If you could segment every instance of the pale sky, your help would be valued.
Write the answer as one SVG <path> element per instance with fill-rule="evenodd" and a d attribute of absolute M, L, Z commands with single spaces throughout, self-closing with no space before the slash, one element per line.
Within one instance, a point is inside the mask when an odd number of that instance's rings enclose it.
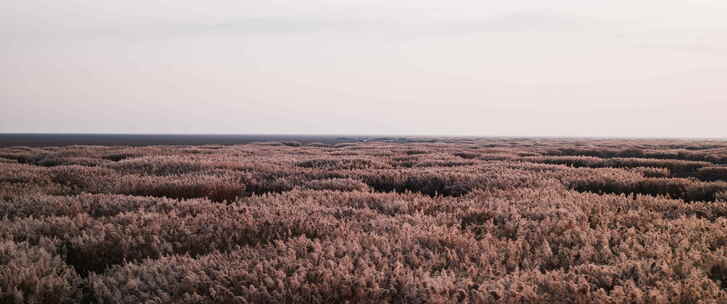
<path fill-rule="evenodd" d="M 727 1 L 620 0 L 482 1 L 311 0 L 303 1 L 190 1 L 0 0 L 0 132 L 302 134 L 357 134 L 644 137 L 727 137 Z"/>

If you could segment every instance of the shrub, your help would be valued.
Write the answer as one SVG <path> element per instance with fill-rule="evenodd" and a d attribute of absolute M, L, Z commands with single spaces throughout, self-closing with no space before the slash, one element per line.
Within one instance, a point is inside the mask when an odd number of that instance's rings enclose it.
<path fill-rule="evenodd" d="M 643 167 L 636 167 L 629 170 L 631 171 L 641 173 L 643 176 L 648 177 L 670 177 L 670 173 L 669 169 L 665 168 Z"/>
<path fill-rule="evenodd" d="M 727 202 L 727 191 L 720 191 L 722 192 L 717 193 L 715 197 L 716 200 L 718 201 Z"/>
<path fill-rule="evenodd" d="M 714 181 L 718 180 L 727 181 L 727 166 L 712 166 L 708 167 L 699 168 L 697 172 L 697 177 L 704 180 L 710 181 Z"/>
<path fill-rule="evenodd" d="M 476 164 L 476 162 L 470 161 L 462 161 L 442 160 L 435 160 L 431 161 L 424 161 L 414 164 L 414 167 L 454 167 L 467 166 L 471 166 Z"/>
<path fill-rule="evenodd" d="M 46 168 L 40 168 L 24 164 L 0 163 L 0 183 L 6 183 L 30 185 L 46 185 L 52 183 L 51 177 L 49 176 Z"/>
<path fill-rule="evenodd" d="M 177 208 L 165 214 L 140 211 L 119 214 L 112 217 L 92 218 L 82 214 L 71 217 L 23 218 L 4 224 L 0 230 L 0 237 L 11 240 L 37 245 L 45 238 L 56 238 L 59 242 L 58 249 L 65 252 L 66 262 L 83 275 L 93 272 L 104 272 L 109 266 L 121 264 L 125 261 L 137 261 L 148 258 L 158 258 L 165 255 L 178 254 L 201 255 L 217 250 L 228 251 L 241 246 L 264 244 L 277 240 L 303 235 L 313 238 L 341 237 L 350 232 L 360 231 L 369 225 L 370 216 L 363 212 L 356 216 L 358 212 L 347 207 L 338 207 L 334 196 L 326 206 L 306 201 L 294 202 L 284 198 L 279 201 L 274 197 L 262 197 L 239 205 L 207 204 L 197 203 L 192 213 L 181 213 L 185 208 Z M 335 217 L 341 213 L 352 217 L 340 221 Z"/>
<path fill-rule="evenodd" d="M 316 159 L 299 162 L 298 161 L 297 166 L 304 168 L 311 168 L 332 170 L 333 169 L 375 169 L 386 168 L 387 166 L 381 163 L 366 159 L 332 159 Z"/>
<path fill-rule="evenodd" d="M 78 303 L 81 298 L 81 279 L 73 269 L 64 263 L 60 257 L 39 246 L 32 246 L 27 243 L 18 243 L 0 240 L 0 303 L 35 303 L 39 304 L 66 303 Z"/>
<path fill-rule="evenodd" d="M 34 162 L 35 165 L 50 167 L 57 166 L 69 166 L 74 165 L 91 167 L 100 166 L 109 162 L 106 160 L 87 157 L 45 157 Z"/>
<path fill-rule="evenodd" d="M 33 157 L 33 151 L 31 150 L 29 151 L 0 151 L 0 157 L 10 161 L 3 161 L 3 163 L 26 163 L 29 159 Z"/>
<path fill-rule="evenodd" d="M 170 176 L 157 177 L 147 176 L 125 175 L 113 181 L 110 192 L 113 193 L 133 195 L 165 197 L 178 199 L 201 198 L 205 197 L 216 202 L 229 201 L 231 202 L 244 195 L 246 187 L 239 181 L 239 177 L 233 176 L 218 176 L 196 175 Z"/>
<path fill-rule="evenodd" d="M 429 151 L 421 150 L 409 150 L 405 152 L 408 155 L 415 155 L 426 154 L 430 153 Z"/>
<path fill-rule="evenodd" d="M 667 169 L 672 173 L 678 176 L 684 177 L 694 175 L 700 168 L 712 165 L 708 162 L 679 160 L 650 159 L 636 158 L 611 158 L 605 159 L 597 157 L 587 156 L 549 156 L 545 157 L 539 156 L 525 158 L 525 160 L 542 163 L 553 164 L 559 164 L 577 167 L 604 168 L 638 168 L 642 167 L 661 168 Z"/>
<path fill-rule="evenodd" d="M 81 146 L 34 148 L 0 148 L 0 156 L 19 163 L 0 162 L 0 303 L 546 303 L 727 303 L 726 277 L 727 257 L 727 183 L 713 180 L 721 159 L 727 159 L 727 143 L 648 140 L 515 139 L 511 138 L 416 140 L 402 139 L 341 145 L 276 145 L 119 147 Z M 589 156 L 551 155 L 570 150 L 599 152 Z M 697 158 L 710 159 L 708 166 Z"/>
<path fill-rule="evenodd" d="M 119 172 L 126 174 L 132 174 L 155 175 L 161 176 L 180 175 L 210 170 L 213 168 L 202 162 L 175 156 L 157 156 L 153 157 L 143 157 L 126 160 L 122 160 L 108 166 Z"/>
<path fill-rule="evenodd" d="M 107 168 L 93 167 L 87 167 L 74 165 L 72 166 L 58 166 L 49 169 L 48 173 L 54 183 L 67 187 L 71 193 L 94 192 L 104 191 L 104 182 L 115 177 L 116 173 L 112 170 Z"/>
<path fill-rule="evenodd" d="M 431 196 L 441 195 L 444 196 L 460 196 L 469 193 L 474 187 L 476 183 L 472 177 L 464 174 L 445 174 L 429 173 L 412 175 L 404 174 L 397 172 L 389 172 L 385 174 L 368 175 L 362 176 L 362 180 L 377 191 L 384 192 L 403 192 L 408 191 L 422 193 Z"/>
<path fill-rule="evenodd" d="M 358 180 L 347 178 L 336 178 L 332 179 L 314 180 L 305 183 L 303 187 L 304 188 L 315 190 L 324 190 L 347 191 L 357 191 L 366 192 L 370 190 L 368 185 Z"/>
<path fill-rule="evenodd" d="M 609 147 L 604 145 L 604 146 L 593 148 L 559 148 L 554 150 L 548 151 L 548 155 L 571 156 L 591 156 L 605 158 L 642 158 L 665 159 L 712 162 L 719 163 L 724 163 L 727 159 L 724 155 L 675 149 L 668 149 L 671 148 L 662 146 L 657 149 L 627 148 L 626 149 Z M 615 143 L 619 148 L 624 144 Z"/>
<path fill-rule="evenodd" d="M 87 214 L 92 217 L 108 217 L 127 212 L 135 212 L 142 211 L 162 213 L 169 213 L 173 211 L 178 215 L 196 214 L 217 205 L 209 201 L 201 199 L 181 201 L 156 197 L 142 197 L 122 195 L 98 194 L 84 194 L 73 196 L 53 196 L 41 194 L 37 194 L 9 198 L 0 202 L 0 218 L 13 219 L 28 217 L 58 217 L 67 216 L 72 217 L 78 215 Z"/>
<path fill-rule="evenodd" d="M 656 167 L 669 169 L 671 173 L 682 177 L 694 175 L 699 168 L 712 165 L 712 163 L 700 161 L 674 160 L 652 159 L 626 158 L 614 158 L 605 161 L 606 167 L 624 167 L 628 168 L 639 167 Z"/>
<path fill-rule="evenodd" d="M 595 157 L 583 156 L 552 156 L 550 157 L 535 157 L 525 158 L 526 160 L 540 163 L 551 164 L 565 165 L 575 167 L 589 167 L 593 168 L 602 167 L 606 167 L 603 159 Z"/>
<path fill-rule="evenodd" d="M 727 183 L 714 183 L 700 182 L 687 179 L 671 178 L 618 179 L 606 178 L 588 178 L 584 179 L 574 180 L 569 183 L 569 187 L 578 191 L 585 191 L 599 193 L 634 194 L 665 195 L 674 198 L 681 199 L 688 202 L 699 201 L 715 201 L 719 192 L 727 190 Z"/>
<path fill-rule="evenodd" d="M 131 158 L 140 156 L 139 154 L 131 153 L 114 153 L 101 157 L 104 159 L 112 161 L 119 161 Z"/>
<path fill-rule="evenodd" d="M 475 159 L 479 157 L 480 156 L 478 153 L 464 152 L 455 152 L 457 153 L 453 153 L 453 155 L 466 159 Z"/>

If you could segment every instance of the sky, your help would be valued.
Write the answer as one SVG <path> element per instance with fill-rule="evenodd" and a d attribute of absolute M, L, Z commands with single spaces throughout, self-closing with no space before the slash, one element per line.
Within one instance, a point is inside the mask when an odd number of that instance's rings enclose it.
<path fill-rule="evenodd" d="M 421 0 L 193 1 L 0 0 L 0 127 L 0 132 L 235 134 L 362 134 L 515 136 L 660 137 L 727 137 L 727 0 L 659 0 L 443 1 Z"/>

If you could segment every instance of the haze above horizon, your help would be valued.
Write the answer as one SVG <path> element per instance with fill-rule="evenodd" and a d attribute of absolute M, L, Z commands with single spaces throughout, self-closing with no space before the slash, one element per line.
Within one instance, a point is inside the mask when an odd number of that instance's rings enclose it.
<path fill-rule="evenodd" d="M 518 1 L 487 3 L 480 1 L 443 2 L 430 0 L 394 2 L 353 0 L 271 1 L 212 1 L 201 6 L 197 1 L 152 2 L 136 0 L 112 2 L 29 0 L 0 2 L 0 39 L 5 42 L 0 52 L 0 133 L 27 133 L 324 134 L 353 134 L 502 136 L 724 138 L 724 115 L 727 111 L 727 18 L 727 2 L 719 1 Z"/>

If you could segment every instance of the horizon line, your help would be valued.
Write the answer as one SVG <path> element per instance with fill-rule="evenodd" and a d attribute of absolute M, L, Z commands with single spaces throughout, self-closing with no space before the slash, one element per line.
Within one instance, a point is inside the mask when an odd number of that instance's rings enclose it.
<path fill-rule="evenodd" d="M 723 137 L 702 137 L 694 136 L 690 137 L 680 136 L 671 137 L 667 136 L 588 136 L 562 135 L 495 135 L 461 134 L 418 134 L 396 133 L 387 134 L 365 133 L 154 133 L 104 132 L 0 132 L 0 136 L 50 135 L 97 136 L 260 136 L 283 137 L 392 137 L 410 137 L 431 138 L 435 137 L 446 138 L 533 138 L 560 139 L 667 139 L 671 140 L 675 139 L 692 140 L 727 140 L 727 136 Z"/>

